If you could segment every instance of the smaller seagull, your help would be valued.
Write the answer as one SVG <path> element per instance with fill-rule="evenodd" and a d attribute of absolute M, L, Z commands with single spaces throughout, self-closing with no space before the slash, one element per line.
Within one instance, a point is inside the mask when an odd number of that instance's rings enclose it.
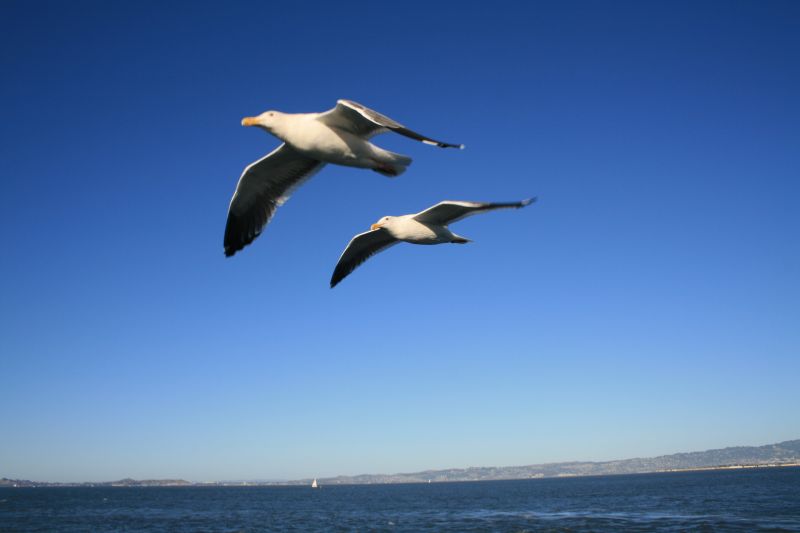
<path fill-rule="evenodd" d="M 385 216 L 371 226 L 369 231 L 357 235 L 351 240 L 339 259 L 330 281 L 331 289 L 370 257 L 402 241 L 414 244 L 430 245 L 446 243 L 464 244 L 471 241 L 450 231 L 448 224 L 478 213 L 507 208 L 522 208 L 536 201 L 536 197 L 518 202 L 494 203 L 485 203 L 462 201 L 443 201 L 419 213 L 397 216 Z"/>

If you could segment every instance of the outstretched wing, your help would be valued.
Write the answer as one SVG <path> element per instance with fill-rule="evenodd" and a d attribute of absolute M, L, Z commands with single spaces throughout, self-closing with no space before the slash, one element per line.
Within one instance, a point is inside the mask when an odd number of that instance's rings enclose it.
<path fill-rule="evenodd" d="M 287 200 L 292 191 L 324 166 L 323 162 L 305 157 L 286 144 L 282 144 L 268 155 L 246 167 L 240 178 L 230 203 L 224 238 L 225 256 L 231 256 L 252 242 L 262 231 L 273 215 L 276 209 Z"/>
<path fill-rule="evenodd" d="M 446 225 L 460 220 L 466 217 L 479 213 L 497 209 L 512 208 L 520 208 L 528 205 L 536 200 L 536 197 L 518 202 L 496 203 L 485 203 L 462 201 L 443 201 L 413 216 L 414 219 L 422 223 L 438 225 Z"/>
<path fill-rule="evenodd" d="M 340 129 L 362 137 L 367 138 L 386 131 L 392 131 L 427 144 L 441 147 L 464 148 L 462 144 L 451 144 L 429 138 L 413 131 L 390 118 L 353 101 L 347 100 L 338 100 L 335 108 L 319 115 L 317 119 L 328 126 Z"/>
<path fill-rule="evenodd" d="M 364 262 L 372 256 L 385 249 L 399 242 L 384 229 L 380 228 L 356 235 L 350 242 L 340 257 L 332 276 L 330 283 L 331 289 L 335 286 L 343 279 Z"/>

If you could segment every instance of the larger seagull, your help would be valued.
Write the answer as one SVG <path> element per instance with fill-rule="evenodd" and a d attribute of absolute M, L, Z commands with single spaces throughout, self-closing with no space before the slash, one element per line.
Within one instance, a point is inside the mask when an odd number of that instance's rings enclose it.
<path fill-rule="evenodd" d="M 418 213 L 399 216 L 385 216 L 370 226 L 370 231 L 355 235 L 341 255 L 335 268 L 330 283 L 331 289 L 370 257 L 400 242 L 425 245 L 449 243 L 463 244 L 471 241 L 452 232 L 447 225 L 472 215 L 498 209 L 525 207 L 535 201 L 536 197 L 516 202 L 488 203 L 461 201 L 443 201 Z"/>
<path fill-rule="evenodd" d="M 257 126 L 279 138 L 283 143 L 269 154 L 246 167 L 240 178 L 230 203 L 224 238 L 225 256 L 231 256 L 249 244 L 262 232 L 277 208 L 287 200 L 292 191 L 317 172 L 327 163 L 370 169 L 390 177 L 401 175 L 412 161 L 410 157 L 385 150 L 369 142 L 370 137 L 383 132 L 392 131 L 427 144 L 441 147 L 463 148 L 463 145 L 441 142 L 422 135 L 379 113 L 350 100 L 338 100 L 335 108 L 322 113 L 287 114 L 276 111 L 267 111 L 256 117 L 247 117 L 242 120 L 242 126 Z"/>

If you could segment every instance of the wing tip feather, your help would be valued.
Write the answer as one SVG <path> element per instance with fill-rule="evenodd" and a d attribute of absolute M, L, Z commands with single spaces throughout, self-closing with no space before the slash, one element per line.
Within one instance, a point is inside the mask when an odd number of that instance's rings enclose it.
<path fill-rule="evenodd" d="M 433 146 L 436 146 L 442 148 L 455 148 L 460 150 L 464 150 L 466 146 L 464 144 L 460 144 L 446 143 L 446 142 L 424 139 L 420 142 Z"/>
<path fill-rule="evenodd" d="M 252 243 L 261 234 L 263 227 L 269 219 L 270 212 L 264 214 L 259 218 L 248 220 L 233 213 L 229 212 L 227 219 L 223 242 L 225 257 L 231 257 Z"/>
<path fill-rule="evenodd" d="M 330 289 L 332 289 L 336 286 L 354 270 L 355 268 L 350 269 L 349 271 L 343 272 L 338 263 L 331 277 L 330 282 Z"/>

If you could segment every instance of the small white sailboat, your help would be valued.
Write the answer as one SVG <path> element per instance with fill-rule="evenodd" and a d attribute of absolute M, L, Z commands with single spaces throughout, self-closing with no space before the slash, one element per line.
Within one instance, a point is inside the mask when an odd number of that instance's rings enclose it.
<path fill-rule="evenodd" d="M 320 487 L 319 486 L 316 478 L 314 478 L 310 487 L 315 489 Z"/>

